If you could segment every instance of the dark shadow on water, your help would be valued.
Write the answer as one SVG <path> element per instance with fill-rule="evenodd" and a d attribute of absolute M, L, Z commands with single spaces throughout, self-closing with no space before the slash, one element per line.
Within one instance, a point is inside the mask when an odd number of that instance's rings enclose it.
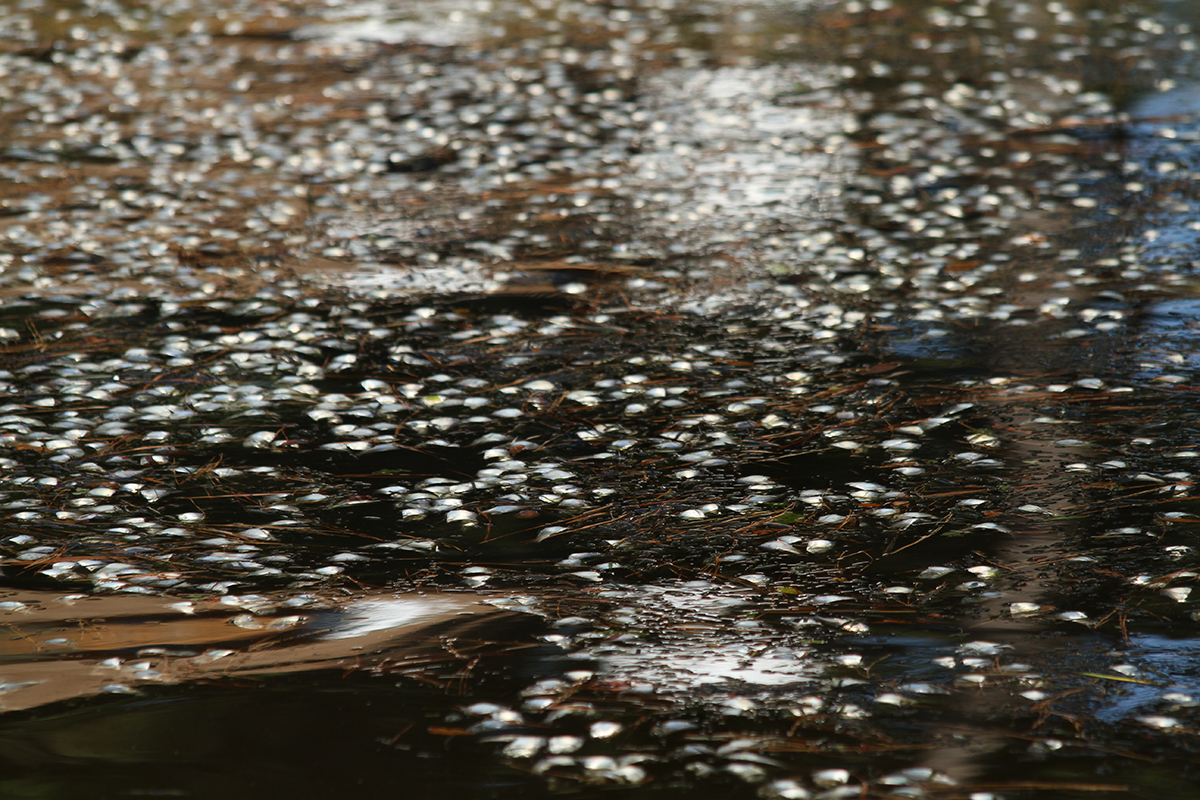
<path fill-rule="evenodd" d="M 452 791 L 479 797 L 511 796 L 531 788 L 527 777 L 502 767 L 483 747 L 428 733 L 428 728 L 456 699 L 443 693 L 398 685 L 393 678 L 332 675 L 274 682 L 261 688 L 202 686 L 155 691 L 137 699 L 97 702 L 6 723 L 0 729 L 1 795 L 12 798 L 49 798 L 157 796 L 248 798 L 326 798 L 349 792 L 367 796 L 430 797 Z"/>
<path fill-rule="evenodd" d="M 878 477 L 880 469 L 880 459 L 829 448 L 783 456 L 769 461 L 750 465 L 750 471 L 761 473 L 787 486 L 806 488 L 827 488 L 840 487 L 850 482 L 871 480 Z"/>

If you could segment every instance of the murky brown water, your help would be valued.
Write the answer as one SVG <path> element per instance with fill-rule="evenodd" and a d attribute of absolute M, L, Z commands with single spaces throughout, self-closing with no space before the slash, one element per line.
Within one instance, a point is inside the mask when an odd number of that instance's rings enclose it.
<path fill-rule="evenodd" d="M 1188 3 L 853 0 L 777 3 L 505 3 L 166 6 L 10 4 L 0 16 L 0 600 L 0 795 L 15 797 L 214 797 L 671 795 L 762 798 L 1195 796 L 1197 448 L 1196 10 Z"/>

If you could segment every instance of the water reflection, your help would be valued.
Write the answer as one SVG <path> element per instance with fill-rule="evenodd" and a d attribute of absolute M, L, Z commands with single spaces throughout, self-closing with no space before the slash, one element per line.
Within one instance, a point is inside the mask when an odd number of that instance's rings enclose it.
<path fill-rule="evenodd" d="M 1162 355 L 1173 355 L 1178 356 L 1163 364 L 1163 368 L 1184 369 L 1196 369 L 1196 360 L 1200 355 L 1200 300 L 1192 298 L 1177 298 L 1147 304 L 1143 311 L 1144 318 L 1139 321 L 1145 350 L 1152 351 L 1156 345 L 1164 349 Z"/>
<path fill-rule="evenodd" d="M 425 3 L 415 8 L 398 7 L 392 3 L 378 2 L 339 4 L 337 8 L 324 14 L 325 21 L 300 27 L 291 34 L 300 39 L 318 39 L 338 43 L 374 42 L 395 45 L 418 43 L 439 46 L 468 45 L 479 41 L 489 32 L 485 24 L 494 13 L 494 5 L 486 0 L 449 0 L 445 2 Z M 225 33 L 239 33 L 238 28 L 225 25 Z"/>
<path fill-rule="evenodd" d="M 341 610 L 320 602 L 291 618 L 248 597 L 200 606 L 129 597 L 64 599 L 27 592 L 6 601 L 26 606 L 8 613 L 11 639 L 0 666 L 6 715 L 0 723 L 1 792 L 7 797 L 122 797 L 134 794 L 198 797 L 327 797 L 351 784 L 364 792 L 394 792 L 399 775 L 408 794 L 433 797 L 455 789 L 505 797 L 537 790 L 528 780 L 500 766 L 487 749 L 436 726 L 454 714 L 465 690 L 478 697 L 556 668 L 555 653 L 528 647 L 537 618 L 497 610 L 471 595 L 376 597 L 353 602 Z M 56 645 L 48 636 L 74 639 Z M 28 710 L 49 703 L 49 713 Z"/>
<path fill-rule="evenodd" d="M 6 758 L 39 790 L 70 792 L 108 770 L 115 790 L 210 793 L 330 793 L 349 772 L 382 792 L 400 771 L 430 796 L 557 788 L 786 797 L 903 793 L 1095 790 L 1107 770 L 1156 787 L 1137 760 L 1147 754 L 1185 761 L 1188 700 L 1151 696 L 1144 676 L 1188 650 L 1146 631 L 1192 632 L 1196 512 L 1191 394 L 1190 125 L 1166 135 L 1112 117 L 1162 82 L 1191 34 L 1154 10 L 1106 2 L 936 4 L 878 0 L 774 8 L 574 4 L 445 5 L 411 14 L 373 5 L 326 10 L 294 40 L 218 7 L 212 19 L 129 14 L 121 29 L 188 31 L 166 45 L 102 39 L 72 14 L 16 15 L 39 47 L 5 54 L 21 121 L 5 154 L 3 284 L 12 292 L 56 293 L 4 309 L 4 551 L 12 585 L 78 584 L 117 600 L 21 596 L 5 654 Z M 365 588 L 370 584 L 491 587 L 550 617 L 547 623 L 475 608 L 466 595 L 420 599 Z M 116 762 L 173 764 L 152 786 Z M 331 777 L 301 785 L 293 767 L 305 758 Z M 352 298 L 324 294 L 296 276 L 354 288 Z M 1029 785 L 1012 782 L 1013 760 L 1035 759 Z M 211 776 L 228 759 L 236 787 Z"/>
<path fill-rule="evenodd" d="M 484 603 L 485 598 L 468 594 L 366 596 L 340 606 L 317 597 L 295 597 L 281 603 L 261 596 L 230 596 L 207 602 L 171 602 L 154 598 L 66 596 L 51 593 L 21 592 L 8 595 L 3 613 L 11 636 L 0 655 L 0 704 L 7 712 L 101 694 L 133 694 L 162 685 L 296 672 L 351 669 L 432 670 L 429 677 L 474 648 L 472 642 L 486 640 L 516 616 Z"/>
<path fill-rule="evenodd" d="M 753 608 L 756 593 L 732 591 L 704 582 L 649 588 L 638 591 L 605 593 L 606 600 L 628 602 L 622 621 L 632 631 L 654 631 L 655 640 L 652 647 L 640 647 L 636 641 L 592 648 L 590 653 L 598 659 L 599 673 L 606 679 L 640 685 L 659 695 L 683 695 L 695 692 L 710 693 L 720 699 L 722 689 L 757 690 L 766 687 L 789 687 L 803 691 L 803 686 L 825 675 L 830 665 L 828 659 L 801 645 L 796 638 L 752 619 L 735 620 L 739 611 Z"/>
<path fill-rule="evenodd" d="M 1133 638 L 1123 652 L 1125 662 L 1119 670 L 1107 676 L 1112 693 L 1102 704 L 1097 715 L 1108 722 L 1143 717 L 1163 716 L 1168 718 L 1160 721 L 1152 719 L 1144 721 L 1152 726 L 1191 728 L 1191 721 L 1182 719 L 1169 720 L 1171 713 L 1192 708 L 1200 702 L 1200 671 L 1196 666 L 1197 644 L 1194 639 L 1167 635 L 1142 635 Z"/>

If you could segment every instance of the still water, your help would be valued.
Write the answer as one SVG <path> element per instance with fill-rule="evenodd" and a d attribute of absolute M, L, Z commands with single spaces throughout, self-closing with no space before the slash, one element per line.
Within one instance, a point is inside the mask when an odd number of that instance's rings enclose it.
<path fill-rule="evenodd" d="M 0 795 L 7 797 L 533 797 L 578 796 L 1023 798 L 1197 796 L 1197 548 L 1198 115 L 1196 10 L 1188 2 L 868 0 L 527 2 L 127 4 L 9 3 L 0 14 L 0 579 Z"/>

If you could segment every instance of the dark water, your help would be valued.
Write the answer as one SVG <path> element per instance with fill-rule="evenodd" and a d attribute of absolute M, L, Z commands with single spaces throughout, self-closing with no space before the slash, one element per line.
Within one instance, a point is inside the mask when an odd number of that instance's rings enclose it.
<path fill-rule="evenodd" d="M 0 794 L 5 797 L 656 796 L 797 798 L 1196 797 L 1196 677 L 1197 417 L 1196 12 L 1189 3 L 837 1 L 766 5 L 657 2 L 230 7 L 9 6 L 0 40 L 4 138 L 0 171 L 0 617 Z"/>

